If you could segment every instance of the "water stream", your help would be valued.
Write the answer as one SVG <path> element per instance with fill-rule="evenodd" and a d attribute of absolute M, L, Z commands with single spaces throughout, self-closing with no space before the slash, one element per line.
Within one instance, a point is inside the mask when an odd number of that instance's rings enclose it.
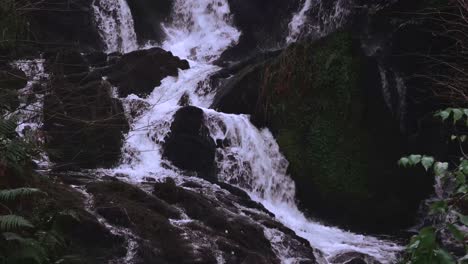
<path fill-rule="evenodd" d="M 250 121 L 248 116 L 220 113 L 208 108 L 215 94 L 198 91 L 201 85 L 206 85 L 207 77 L 221 69 L 211 63 L 227 48 L 237 43 L 241 33 L 233 25 L 227 0 L 176 0 L 172 16 L 179 18 L 171 24 L 162 25 L 167 36 L 161 47 L 176 55 L 189 60 L 191 68 L 180 72 L 178 77 L 167 77 L 146 99 L 133 95 L 122 99 L 127 112 L 135 106 L 139 107 L 139 115 L 130 117 L 131 125 L 123 150 L 123 162 L 111 173 L 128 175 L 130 181 L 137 182 L 148 176 L 159 178 L 167 177 L 180 178 L 185 176 L 167 161 L 163 160 L 161 144 L 169 131 L 173 115 L 180 107 L 178 103 L 182 96 L 189 96 L 191 104 L 204 110 L 208 126 L 213 139 L 228 139 L 230 143 L 229 147 L 218 150 L 217 163 L 220 172 L 218 176 L 221 180 L 237 186 L 248 192 L 252 199 L 262 203 L 282 223 L 310 242 L 313 247 L 323 252 L 325 263 L 338 254 L 350 251 L 362 252 L 374 257 L 383 263 L 393 263 L 398 253 L 402 248 L 394 243 L 373 237 L 356 234 L 320 224 L 309 219 L 299 210 L 295 200 L 295 184 L 287 173 L 288 162 L 280 152 L 279 147 L 271 133 L 267 129 L 259 130 Z M 101 33 L 108 47 L 107 51 L 121 51 L 126 52 L 136 49 L 136 40 L 131 19 L 127 5 L 121 0 L 112 5 L 104 4 L 108 1 L 102 1 L 100 10 L 95 12 Z M 294 17 L 290 24 L 288 43 L 297 39 L 304 15 L 310 7 L 312 0 L 306 0 L 304 6 Z M 265 235 L 274 243 L 280 234 L 265 227 Z M 286 263 L 293 263 L 294 256 L 278 256 Z M 120 14 L 109 16 L 111 12 L 120 12 Z M 277 250 L 279 255 L 286 251 Z"/>

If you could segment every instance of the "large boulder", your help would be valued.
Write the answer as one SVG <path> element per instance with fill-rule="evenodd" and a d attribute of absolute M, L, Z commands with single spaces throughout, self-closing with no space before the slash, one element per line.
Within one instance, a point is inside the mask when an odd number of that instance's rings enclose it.
<path fill-rule="evenodd" d="M 110 167 L 118 163 L 123 142 L 123 134 L 127 132 L 129 127 L 120 101 L 111 97 L 111 85 L 105 81 L 95 81 L 82 85 L 78 85 L 58 79 L 52 82 L 44 100 L 44 129 L 47 134 L 47 147 L 51 160 L 67 168 L 85 168 Z"/>
<path fill-rule="evenodd" d="M 122 102 L 112 97 L 111 84 L 98 77 L 86 81 L 82 78 L 77 78 L 72 76 L 87 76 L 89 72 L 89 65 L 87 61 L 78 51 L 64 50 L 47 56 L 46 66 L 52 77 L 48 85 L 43 107 L 44 121 L 44 129 L 47 134 L 47 148 L 52 161 L 58 163 L 61 168 L 84 168 L 111 167 L 118 162 L 123 142 L 123 134 L 128 131 L 129 126 L 123 111 Z"/>
<path fill-rule="evenodd" d="M 214 141 L 211 137 L 208 129 L 205 124 L 205 116 L 203 110 L 192 106 L 186 106 L 177 111 L 175 115 L 174 120 L 171 126 L 171 132 L 165 140 L 163 156 L 173 163 L 176 166 L 184 170 L 196 172 L 199 177 L 215 180 L 215 161 L 216 145 Z"/>
<path fill-rule="evenodd" d="M 171 18 L 170 15 L 173 8 L 174 0 L 161 0 L 157 1 L 143 0 L 133 0 L 127 2 L 131 10 L 134 22 L 135 29 L 137 36 L 138 40 L 141 44 L 145 44 L 146 42 L 151 41 L 161 42 L 165 38 L 165 34 L 163 30 L 161 25 L 163 22 L 167 22 Z"/>
<path fill-rule="evenodd" d="M 295 233 L 278 222 L 259 204 L 255 203 L 242 191 L 232 186 L 208 184 L 193 178 L 184 178 L 181 186 L 175 184 L 174 179 L 168 178 L 161 182 L 145 183 L 145 190 L 153 188 L 153 192 L 144 191 L 139 187 L 105 176 L 101 181 L 89 183 L 85 187 L 88 193 L 92 195 L 93 201 L 92 209 L 116 228 L 122 228 L 131 233 L 134 242 L 132 262 L 143 264 L 148 263 L 185 263 L 189 264 L 202 263 L 213 264 L 218 263 L 217 259 L 222 258 L 227 263 L 263 264 L 280 263 L 278 254 L 264 232 L 264 226 L 283 234 L 279 239 L 292 255 L 304 260 L 304 263 L 316 263 L 313 251 L 308 242 L 298 237 Z"/>
<path fill-rule="evenodd" d="M 292 18 L 294 13 L 299 11 L 301 1 L 297 0 L 290 1 L 272 0 L 274 1 L 260 0 L 228 0 L 234 21 L 234 24 L 242 33 L 239 44 L 225 51 L 221 57 L 221 61 L 226 60 L 237 60 L 254 54 L 262 50 L 266 50 L 278 47 L 283 45 L 289 32 L 288 25 Z"/>
<path fill-rule="evenodd" d="M 189 64 L 187 60 L 182 60 L 177 57 L 172 55 L 172 53 L 159 48 L 154 48 L 147 50 L 139 50 L 124 55 L 112 66 L 108 75 L 108 79 L 113 85 L 118 87 L 119 94 L 121 97 L 125 97 L 130 94 L 136 94 L 140 96 L 144 96 L 150 94 L 153 90 L 153 89 L 161 84 L 161 80 L 168 76 L 177 76 L 179 69 L 185 70 L 189 68 Z"/>
<path fill-rule="evenodd" d="M 298 200 L 303 208 L 333 223 L 367 231 L 385 231 L 397 229 L 412 224 L 419 203 L 430 187 L 430 181 L 420 174 L 409 175 L 397 167 L 396 162 L 407 149 L 397 121 L 393 118 L 385 104 L 382 92 L 380 75 L 375 61 L 363 55 L 358 41 L 349 32 L 338 32 L 315 43 L 306 41 L 289 47 L 279 57 L 246 68 L 224 85 L 213 106 L 220 111 L 251 114 L 256 126 L 268 126 L 274 134 L 283 153 L 290 163 L 289 171 L 296 183 Z"/>

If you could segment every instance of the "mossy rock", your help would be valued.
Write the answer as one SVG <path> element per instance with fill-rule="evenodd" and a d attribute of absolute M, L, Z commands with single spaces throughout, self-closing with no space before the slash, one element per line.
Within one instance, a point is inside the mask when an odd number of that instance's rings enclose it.
<path fill-rule="evenodd" d="M 399 125 L 386 108 L 380 88 L 381 82 L 376 62 L 364 55 L 360 48 L 360 44 L 350 33 L 342 31 L 333 34 L 317 42 L 304 42 L 290 46 L 278 57 L 264 67 L 257 110 L 253 116 L 257 123 L 266 125 L 272 130 L 282 151 L 290 163 L 289 171 L 296 182 L 298 199 L 303 207 L 314 214 L 331 221 L 333 223 L 361 230 L 379 231 L 398 228 L 410 224 L 421 197 L 407 186 L 414 184 L 414 180 L 406 180 L 407 175 L 397 167 L 396 162 L 404 152 L 404 141 L 399 129 Z"/>

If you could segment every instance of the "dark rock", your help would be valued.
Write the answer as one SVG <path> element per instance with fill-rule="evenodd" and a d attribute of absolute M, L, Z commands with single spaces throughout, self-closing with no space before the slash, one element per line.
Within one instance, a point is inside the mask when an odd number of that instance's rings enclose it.
<path fill-rule="evenodd" d="M 24 88 L 26 85 L 28 80 L 27 77 L 23 71 L 19 69 L 13 68 L 10 66 L 6 64 L 4 65 L 0 64 L 0 84 L 2 89 L 14 90 L 18 90 Z"/>
<path fill-rule="evenodd" d="M 124 208 L 118 207 L 104 207 L 100 208 L 96 208 L 97 213 L 99 214 L 109 221 L 111 224 L 119 226 L 128 227 L 131 225 L 131 221 L 129 218 L 128 214 Z"/>
<path fill-rule="evenodd" d="M 154 194 L 172 204 L 176 204 L 182 207 L 186 213 L 190 218 L 198 220 L 216 231 L 218 235 L 225 238 L 216 241 L 221 250 L 225 252 L 236 252 L 232 258 L 237 259 L 247 259 L 250 254 L 255 255 L 257 260 L 261 259 L 259 263 L 280 263 L 272 251 L 270 243 L 265 237 L 262 228 L 244 217 L 232 214 L 222 209 L 223 207 L 214 201 L 192 191 L 183 189 L 173 185 L 167 184 L 157 184 L 155 188 Z M 239 263 L 235 261 L 231 263 Z"/>
<path fill-rule="evenodd" d="M 131 222 L 130 229 L 143 240 L 139 242 L 138 257 L 137 263 L 155 263 L 156 259 L 160 263 L 212 263 L 204 260 L 213 258 L 209 255 L 199 261 L 192 261 L 202 257 L 193 250 L 191 246 L 192 241 L 185 240 L 181 229 L 174 226 L 170 223 L 169 219 L 180 219 L 180 213 L 172 206 L 154 196 L 148 194 L 134 186 L 121 182 L 101 182 L 91 184 L 87 186 L 88 191 L 93 194 L 96 208 L 118 207 L 125 211 L 125 215 Z M 104 217 L 109 216 L 108 221 L 114 221 L 111 215 L 103 215 Z"/>
<path fill-rule="evenodd" d="M 382 264 L 379 262 L 374 258 L 365 254 L 357 252 L 346 252 L 337 255 L 330 260 L 330 263 L 335 264 Z"/>
<path fill-rule="evenodd" d="M 164 22 L 168 22 L 170 18 L 171 12 L 173 8 L 173 0 L 162 0 L 158 1 L 140 0 L 136 0 L 127 2 L 131 10 L 134 21 L 135 29 L 138 38 L 139 44 L 146 44 L 148 41 L 159 42 L 163 41 L 166 36 L 162 28 L 161 24 Z"/>
<path fill-rule="evenodd" d="M 161 80 L 168 76 L 177 76 L 179 68 L 180 69 L 184 70 L 189 68 L 189 64 L 186 60 L 182 60 L 172 55 L 172 53 L 165 51 L 159 48 L 154 48 L 147 50 L 139 50 L 123 55 L 112 67 L 112 69 L 108 77 L 109 82 L 118 87 L 120 96 L 125 97 L 131 94 L 136 94 L 140 96 L 145 96 L 151 93 L 155 88 L 161 84 Z"/>
<path fill-rule="evenodd" d="M 34 33 L 32 37 L 43 51 L 51 48 L 75 45 L 84 51 L 98 50 L 102 48 L 103 44 L 97 30 L 97 27 L 94 22 L 94 15 L 92 11 L 92 0 L 79 0 L 71 2 L 66 2 L 59 0 L 49 0 L 45 1 L 38 1 L 32 10 L 28 12 L 28 18 L 30 27 L 29 31 Z"/>
<path fill-rule="evenodd" d="M 113 166 L 120 158 L 121 147 L 123 143 L 123 133 L 128 132 L 128 123 L 123 112 L 123 108 L 120 101 L 111 97 L 110 84 L 105 81 L 97 81 L 81 85 L 74 84 L 60 79 L 60 74 L 57 79 L 52 80 L 44 101 L 44 129 L 47 133 L 49 155 L 52 161 L 59 163 L 61 168 L 85 168 L 108 167 Z"/>
<path fill-rule="evenodd" d="M 165 140 L 163 156 L 170 161 L 176 166 L 184 170 L 197 172 L 199 177 L 211 179 L 215 179 L 214 171 L 215 169 L 215 159 L 216 145 L 214 141 L 210 136 L 208 129 L 204 123 L 205 118 L 203 110 L 191 106 L 181 108 L 176 112 L 174 120 L 171 126 L 171 132 Z"/>
<path fill-rule="evenodd" d="M 89 68 L 88 64 L 82 54 L 76 49 L 71 49 L 65 48 L 63 49 L 59 49 L 55 51 L 46 53 L 44 56 L 47 62 L 46 67 L 49 72 L 53 72 L 57 75 L 68 75 L 86 73 L 88 72 Z"/>
<path fill-rule="evenodd" d="M 271 1 L 263 0 L 228 0 L 234 19 L 234 24 L 242 33 L 239 44 L 225 51 L 221 57 L 221 60 L 228 61 L 238 60 L 260 52 L 260 50 L 269 50 L 283 45 L 288 34 L 288 25 L 292 18 L 293 14 L 300 9 L 300 1 L 296 0 L 290 1 L 275 0 Z"/>
<path fill-rule="evenodd" d="M 104 262 L 108 262 L 114 259 L 124 257 L 126 252 L 125 246 L 126 242 L 123 237 L 112 234 L 105 226 L 101 224 L 95 216 L 87 212 L 85 208 L 86 198 L 78 191 L 57 181 L 42 181 L 36 187 L 47 194 L 47 196 L 37 197 L 34 201 L 34 209 L 26 208 L 24 215 L 31 219 L 41 219 L 42 223 L 40 228 L 49 228 L 52 233 L 57 232 L 68 245 L 73 245 L 65 248 L 59 254 L 66 256 L 71 255 L 81 263 L 98 264 Z"/>

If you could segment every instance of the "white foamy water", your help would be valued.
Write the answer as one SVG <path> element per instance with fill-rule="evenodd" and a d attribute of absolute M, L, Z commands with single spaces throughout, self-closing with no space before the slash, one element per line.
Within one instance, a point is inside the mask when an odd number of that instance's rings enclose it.
<path fill-rule="evenodd" d="M 200 61 L 208 62 L 218 58 L 223 51 L 230 46 L 237 43 L 241 33 L 231 25 L 231 20 L 230 9 L 227 1 L 223 0 L 191 0 L 177 0 L 174 5 L 172 17 L 174 21 L 171 25 L 163 25 L 167 38 L 163 45 L 163 49 L 170 50 L 177 56 L 184 58 Z"/>
<path fill-rule="evenodd" d="M 118 52 L 127 53 L 136 50 L 138 47 L 136 34 L 134 28 L 134 24 L 131 12 L 126 0 L 94 0 L 92 6 L 96 23 L 98 27 L 100 35 L 106 47 L 106 53 Z"/>
<path fill-rule="evenodd" d="M 260 202 L 269 210 L 274 213 L 279 221 L 310 242 L 313 247 L 323 252 L 323 264 L 337 254 L 353 251 L 361 252 L 374 257 L 384 263 L 392 263 L 397 253 L 401 248 L 393 243 L 368 236 L 363 236 L 320 224 L 310 220 L 299 210 L 295 202 L 295 184 L 287 173 L 288 162 L 280 152 L 279 147 L 271 133 L 267 129 L 261 130 L 252 125 L 248 116 L 219 113 L 207 107 L 211 104 L 214 94 L 206 91 L 208 77 L 221 68 L 211 64 L 226 48 L 237 43 L 241 33 L 232 26 L 229 8 L 227 0 L 177 0 L 173 12 L 174 23 L 163 25 L 168 37 L 163 44 L 164 48 L 183 58 L 189 59 L 191 69 L 179 72 L 179 77 L 168 77 L 146 98 L 140 98 L 133 94 L 122 100 L 131 124 L 131 129 L 127 136 L 123 150 L 123 162 L 113 172 L 127 175 L 132 180 L 138 182 L 148 175 L 157 178 L 173 177 L 177 179 L 183 177 L 182 173 L 162 158 L 162 143 L 170 128 L 174 113 L 180 108 L 178 102 L 182 96 L 188 97 L 191 105 L 198 106 L 204 110 L 206 117 L 206 123 L 213 139 L 226 141 L 226 147 L 218 149 L 217 160 L 220 180 L 233 184 L 247 191 L 253 199 Z M 281 246 L 281 231 L 265 228 L 265 235 L 269 239 L 283 263 L 295 263 L 299 260 L 288 249 Z M 308 10 L 304 7 L 303 14 Z"/>
<path fill-rule="evenodd" d="M 306 14 L 310 9 L 312 6 L 312 0 L 305 0 L 304 4 L 300 11 L 294 15 L 290 23 L 289 24 L 289 35 L 288 35 L 286 40 L 288 44 L 293 43 L 293 42 L 297 41 L 304 27 L 305 22 L 307 18 Z"/>

